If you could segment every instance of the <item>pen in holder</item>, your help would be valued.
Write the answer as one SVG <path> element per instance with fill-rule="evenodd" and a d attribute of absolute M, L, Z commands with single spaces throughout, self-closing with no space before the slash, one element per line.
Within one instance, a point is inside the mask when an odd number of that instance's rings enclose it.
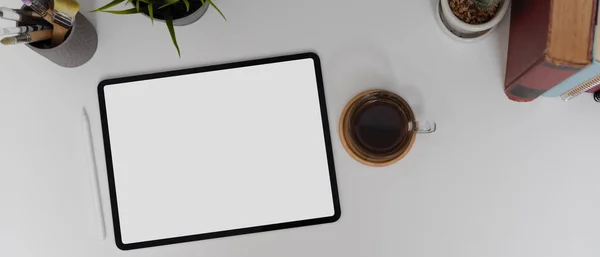
<path fill-rule="evenodd" d="M 51 42 L 49 40 L 26 44 L 31 49 L 59 66 L 71 68 L 81 66 L 90 60 L 96 52 L 98 41 L 97 33 L 93 25 L 81 13 L 77 13 L 74 24 L 67 34 L 64 41 L 60 44 L 54 47 L 51 46 Z M 17 22 L 17 26 L 28 25 L 23 23 Z M 22 9 L 28 10 L 30 8 L 24 5 Z"/>

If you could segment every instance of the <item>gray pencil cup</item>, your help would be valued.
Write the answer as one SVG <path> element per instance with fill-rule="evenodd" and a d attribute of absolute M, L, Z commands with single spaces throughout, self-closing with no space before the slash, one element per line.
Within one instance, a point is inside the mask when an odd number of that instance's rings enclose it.
<path fill-rule="evenodd" d="M 93 25 L 81 13 L 77 13 L 73 26 L 67 35 L 65 41 L 56 47 L 51 48 L 47 42 L 39 42 L 28 44 L 26 46 L 51 61 L 60 66 L 69 68 L 78 67 L 86 63 L 92 58 L 96 51 L 98 43 L 98 38 L 97 33 Z M 21 24 L 17 23 L 17 25 L 25 25 Z"/>

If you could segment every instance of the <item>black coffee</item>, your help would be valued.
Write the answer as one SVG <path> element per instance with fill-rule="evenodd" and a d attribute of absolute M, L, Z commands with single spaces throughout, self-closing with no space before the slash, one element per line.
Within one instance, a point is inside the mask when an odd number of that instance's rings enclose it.
<path fill-rule="evenodd" d="M 408 134 L 407 121 L 406 116 L 398 105 L 385 101 L 375 101 L 377 102 L 366 103 L 357 110 L 355 114 L 351 119 L 352 135 L 362 148 L 374 154 L 388 154 L 396 150 Z"/>

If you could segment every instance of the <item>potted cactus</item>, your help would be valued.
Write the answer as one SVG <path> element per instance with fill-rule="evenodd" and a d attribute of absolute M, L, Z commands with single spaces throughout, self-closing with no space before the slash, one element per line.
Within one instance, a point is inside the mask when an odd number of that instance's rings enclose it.
<path fill-rule="evenodd" d="M 216 9 L 222 17 L 226 20 L 225 16 L 212 0 L 126 0 L 113 0 L 113 1 L 91 12 L 102 12 L 121 15 L 136 14 L 142 14 L 150 18 L 153 25 L 155 20 L 165 23 L 167 27 L 174 45 L 179 56 L 182 56 L 177 41 L 174 26 L 185 26 L 193 23 L 202 17 L 210 5 Z M 126 6 L 132 4 L 131 8 L 122 10 L 112 10 L 111 8 L 124 2 Z"/>
<path fill-rule="evenodd" d="M 510 0 L 440 0 L 439 9 L 438 7 L 440 19 L 445 27 L 455 36 L 462 39 L 474 39 L 490 33 L 498 24 L 502 20 L 509 8 L 510 4 Z"/>

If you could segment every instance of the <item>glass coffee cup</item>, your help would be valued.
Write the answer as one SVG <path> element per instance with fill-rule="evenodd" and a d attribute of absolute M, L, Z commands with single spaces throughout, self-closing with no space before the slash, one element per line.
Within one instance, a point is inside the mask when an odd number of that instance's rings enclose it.
<path fill-rule="evenodd" d="M 410 151 L 418 133 L 433 133 L 436 129 L 436 123 L 428 121 L 418 122 L 410 105 L 401 96 L 386 90 L 369 90 L 358 95 L 351 99 L 344 109 L 341 116 L 339 130 L 341 141 L 345 149 L 353 158 L 362 163 L 371 166 L 380 167 L 390 165 L 402 159 Z"/>

